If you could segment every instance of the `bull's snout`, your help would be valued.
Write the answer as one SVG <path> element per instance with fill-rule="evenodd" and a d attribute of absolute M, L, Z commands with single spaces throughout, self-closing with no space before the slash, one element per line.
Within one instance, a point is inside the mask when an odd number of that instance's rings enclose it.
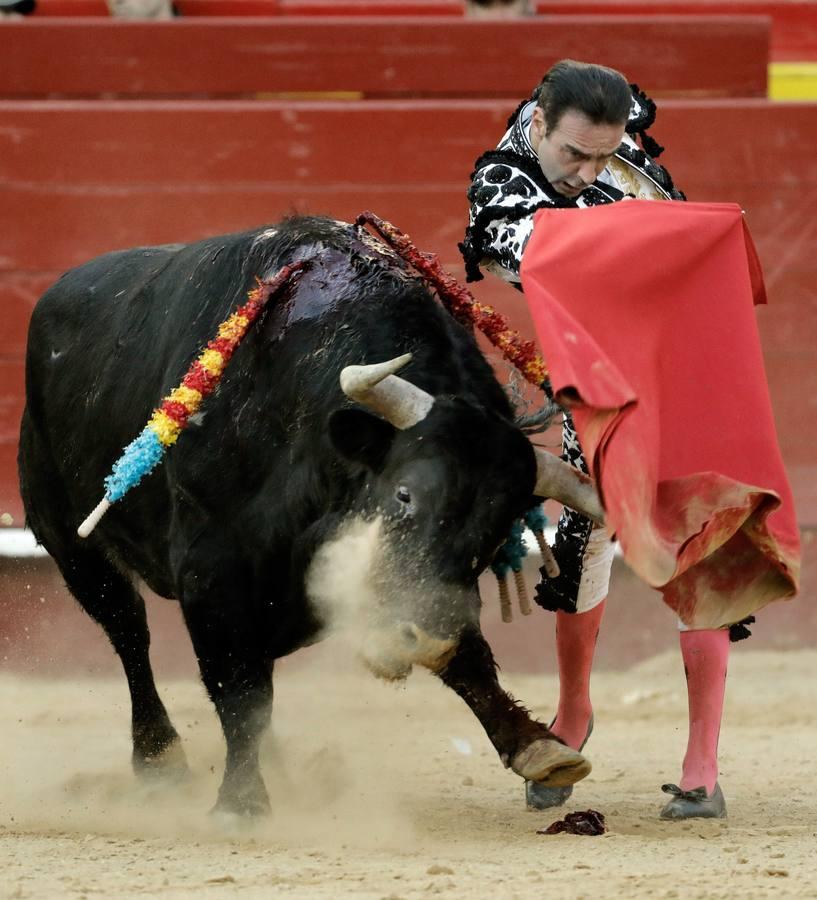
<path fill-rule="evenodd" d="M 459 640 L 453 638 L 445 639 L 435 638 L 424 631 L 415 624 L 411 623 L 402 626 L 404 644 L 407 650 L 413 656 L 412 662 L 436 671 L 444 667 L 454 654 Z"/>
<path fill-rule="evenodd" d="M 404 622 L 393 629 L 372 631 L 368 633 L 361 649 L 361 655 L 366 665 L 376 676 L 389 680 L 398 680 L 406 678 L 410 673 L 413 665 L 421 665 L 433 671 L 439 671 L 446 665 L 455 652 L 459 642 L 458 638 L 438 638 L 431 635 L 414 623 Z"/>

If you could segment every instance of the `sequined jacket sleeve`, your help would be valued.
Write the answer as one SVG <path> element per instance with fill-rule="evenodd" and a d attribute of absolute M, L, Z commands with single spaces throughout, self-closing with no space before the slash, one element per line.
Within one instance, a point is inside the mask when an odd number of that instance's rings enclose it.
<path fill-rule="evenodd" d="M 533 229 L 533 214 L 540 208 L 553 205 L 553 200 L 524 171 L 500 161 L 489 161 L 477 168 L 473 175 L 468 197 L 470 203 L 469 224 L 463 249 L 466 258 L 469 280 L 479 280 L 478 266 L 513 283 L 520 283 L 519 272 L 524 251 Z"/>

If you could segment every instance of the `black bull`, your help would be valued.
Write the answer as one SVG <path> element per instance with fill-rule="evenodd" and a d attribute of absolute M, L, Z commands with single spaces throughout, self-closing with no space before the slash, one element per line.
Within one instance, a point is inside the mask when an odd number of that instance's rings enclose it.
<path fill-rule="evenodd" d="M 590 764 L 530 717 L 499 685 L 493 656 L 479 629 L 477 579 L 513 523 L 537 495 L 557 496 L 585 509 L 596 508 L 593 490 L 553 457 L 538 455 L 513 422 L 512 408 L 471 335 L 442 309 L 421 281 L 365 231 L 326 219 L 294 218 L 273 228 L 175 246 L 144 248 L 109 254 L 67 273 L 43 296 L 33 313 L 28 340 L 25 408 L 18 461 L 28 524 L 56 561 L 72 594 L 105 631 L 122 661 L 132 698 L 133 763 L 136 771 L 186 772 L 180 740 L 155 689 L 144 605 L 132 581 L 137 576 L 162 597 L 179 599 L 204 681 L 219 716 L 228 748 L 217 808 L 245 815 L 267 811 L 270 802 L 258 767 L 258 744 L 271 716 L 273 660 L 319 639 L 327 629 L 327 612 L 315 574 L 323 555 L 352 527 L 370 528 L 376 549 L 363 576 L 374 602 L 351 598 L 362 654 L 377 675 L 404 678 L 414 662 L 426 665 L 461 696 L 478 718 L 506 766 L 525 778 L 553 785 L 571 784 L 588 774 Z M 241 303 L 256 280 L 297 259 L 309 264 L 240 344 L 216 392 L 207 399 L 161 467 L 114 506 L 87 540 L 78 539 L 75 528 L 97 501 L 109 468 L 227 315 Z M 403 368 L 402 376 L 346 367 L 381 363 L 411 353 L 386 369 Z"/>

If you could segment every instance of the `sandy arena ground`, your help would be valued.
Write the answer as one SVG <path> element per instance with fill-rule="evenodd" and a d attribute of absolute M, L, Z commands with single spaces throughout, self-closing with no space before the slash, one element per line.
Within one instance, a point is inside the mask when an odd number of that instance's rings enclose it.
<path fill-rule="evenodd" d="M 503 769 L 475 720 L 457 698 L 424 672 L 416 672 L 402 688 L 376 683 L 350 659 L 340 644 L 329 642 L 282 663 L 276 677 L 275 739 L 268 740 L 264 771 L 276 811 L 268 823 L 242 832 L 225 831 L 208 816 L 222 771 L 223 745 L 215 715 L 200 685 L 189 679 L 159 685 L 183 739 L 194 774 L 189 783 L 176 787 L 139 786 L 129 768 L 128 707 L 124 678 L 63 682 L 10 674 L 0 675 L 0 896 L 4 897 L 321 898 L 348 896 L 393 900 L 429 896 L 474 898 L 609 897 L 817 897 L 817 796 L 814 791 L 817 651 L 734 652 L 722 742 L 722 782 L 731 812 L 728 822 L 661 823 L 657 818 L 660 782 L 676 779 L 685 733 L 685 704 L 678 655 L 669 652 L 626 671 L 595 675 L 596 732 L 588 748 L 595 770 L 577 790 L 567 810 L 593 808 L 605 813 L 610 831 L 602 837 L 544 836 L 535 833 L 565 812 L 533 813 L 524 810 L 521 781 Z M 550 715 L 555 679 L 516 674 L 502 680 L 542 718 Z"/>

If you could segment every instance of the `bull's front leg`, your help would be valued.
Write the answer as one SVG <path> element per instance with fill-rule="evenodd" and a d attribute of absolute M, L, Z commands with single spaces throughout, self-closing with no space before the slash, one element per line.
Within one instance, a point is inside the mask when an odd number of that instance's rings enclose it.
<path fill-rule="evenodd" d="M 203 683 L 214 704 L 222 726 L 227 748 L 224 775 L 213 813 L 224 813 L 248 818 L 269 813 L 270 809 L 269 797 L 259 769 L 259 747 L 261 739 L 270 722 L 272 701 L 272 666 L 267 660 L 261 642 L 264 630 L 255 619 L 238 578 L 226 585 L 221 577 L 217 581 L 191 576 L 185 578 L 182 608 L 197 657 Z"/>
<path fill-rule="evenodd" d="M 489 646 L 477 629 L 468 629 L 463 635 L 454 656 L 436 674 L 464 700 L 477 717 L 505 765 L 526 780 L 550 786 L 564 786 L 576 783 L 591 772 L 591 765 L 581 754 L 568 747 L 549 731 L 545 725 L 537 721 L 500 686 L 497 676 L 496 664 Z"/>

